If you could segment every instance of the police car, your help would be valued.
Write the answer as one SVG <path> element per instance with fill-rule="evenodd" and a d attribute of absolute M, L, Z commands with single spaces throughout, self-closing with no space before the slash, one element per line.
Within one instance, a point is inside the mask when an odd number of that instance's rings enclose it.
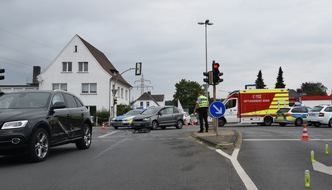
<path fill-rule="evenodd" d="M 280 126 L 285 126 L 288 124 L 293 124 L 296 126 L 301 126 L 304 124 L 302 123 L 307 123 L 308 109 L 307 107 L 303 106 L 294 106 L 296 107 L 281 108 L 277 111 L 275 120 L 274 121 L 275 123 L 279 123 Z"/>
<path fill-rule="evenodd" d="M 118 129 L 120 127 L 131 127 L 132 121 L 135 116 L 140 114 L 145 109 L 135 109 L 128 111 L 126 114 L 119 116 L 116 117 L 111 120 L 111 126 L 115 128 L 113 129 Z"/>

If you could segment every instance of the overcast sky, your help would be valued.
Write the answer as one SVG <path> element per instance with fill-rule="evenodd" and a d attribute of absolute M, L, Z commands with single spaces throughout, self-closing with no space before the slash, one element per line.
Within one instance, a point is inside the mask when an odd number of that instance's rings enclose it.
<path fill-rule="evenodd" d="M 32 66 L 41 66 L 42 71 L 51 63 L 70 40 L 77 34 L 104 53 L 120 73 L 129 68 L 134 67 L 136 62 L 142 62 L 145 85 L 152 86 L 148 89 L 154 94 L 165 94 L 167 100 L 172 99 L 175 91 L 175 84 L 184 79 L 197 82 L 203 84 L 203 73 L 206 67 L 205 58 L 205 27 L 197 24 L 208 19 L 214 24 L 207 27 L 208 45 L 208 70 L 211 70 L 212 59 L 221 64 L 220 69 L 223 73 L 224 82 L 217 86 L 217 98 L 225 98 L 228 92 L 238 89 L 244 89 L 245 84 L 254 84 L 260 69 L 267 88 L 274 88 L 279 67 L 284 71 L 283 75 L 286 88 L 295 89 L 300 88 L 303 82 L 320 82 L 327 87 L 330 95 L 332 86 L 332 0 L 326 0 L 143 0 L 1 0 L 0 5 L 0 68 L 6 68 L 6 78 L 0 84 L 24 84 L 32 82 Z M 133 86 L 140 86 L 140 77 L 134 75 L 134 71 L 129 71 L 122 76 Z M 133 88 L 135 100 L 141 92 L 140 88 Z M 212 86 L 209 91 L 212 95 Z"/>

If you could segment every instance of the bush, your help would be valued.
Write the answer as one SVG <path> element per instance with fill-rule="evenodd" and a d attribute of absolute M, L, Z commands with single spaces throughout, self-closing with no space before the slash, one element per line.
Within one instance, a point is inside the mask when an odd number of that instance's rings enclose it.
<path fill-rule="evenodd" d="M 99 118 L 95 120 L 98 121 L 98 124 L 95 125 L 101 125 L 103 121 L 104 122 L 108 122 L 109 116 L 110 118 L 110 114 L 109 110 L 103 109 L 102 110 L 98 110 L 96 113 L 96 117 L 94 118 Z"/>

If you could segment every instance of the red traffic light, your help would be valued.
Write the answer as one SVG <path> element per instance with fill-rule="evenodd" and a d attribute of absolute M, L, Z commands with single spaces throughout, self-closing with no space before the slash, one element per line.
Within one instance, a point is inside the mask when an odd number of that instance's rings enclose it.
<path fill-rule="evenodd" d="M 218 69 L 219 67 L 219 63 L 213 63 L 213 69 Z"/>

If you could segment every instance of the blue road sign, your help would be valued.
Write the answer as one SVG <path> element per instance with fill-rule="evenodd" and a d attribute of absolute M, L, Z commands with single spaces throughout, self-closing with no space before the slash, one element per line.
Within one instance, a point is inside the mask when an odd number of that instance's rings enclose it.
<path fill-rule="evenodd" d="M 224 104 L 221 102 L 215 101 L 214 103 L 213 101 L 209 107 L 209 111 L 212 116 L 212 117 L 219 118 L 224 115 L 226 109 Z"/>

